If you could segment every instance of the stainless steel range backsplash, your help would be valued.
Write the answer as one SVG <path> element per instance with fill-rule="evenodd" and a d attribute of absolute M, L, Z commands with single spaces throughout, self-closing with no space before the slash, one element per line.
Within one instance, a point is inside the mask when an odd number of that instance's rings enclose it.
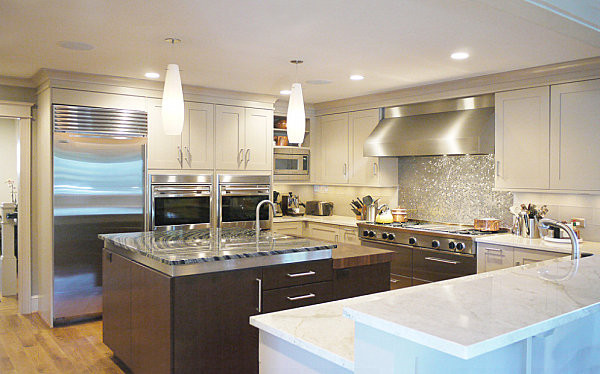
<path fill-rule="evenodd" d="M 494 185 L 494 155 L 468 155 L 464 156 L 399 157 L 399 206 L 408 208 L 408 218 L 440 222 L 472 224 L 474 218 L 492 217 L 501 219 L 504 226 L 508 227 L 512 226 L 512 219 L 509 209 L 513 202 L 513 194 L 509 192 L 497 192 L 492 190 Z"/>

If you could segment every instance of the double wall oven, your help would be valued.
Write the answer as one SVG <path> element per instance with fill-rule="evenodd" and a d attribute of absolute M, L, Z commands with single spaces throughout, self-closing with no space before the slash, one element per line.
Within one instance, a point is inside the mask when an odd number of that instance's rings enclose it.
<path fill-rule="evenodd" d="M 214 223 L 213 204 L 213 180 L 212 175 L 150 175 L 149 206 L 148 227 L 152 230 L 162 230 L 204 228 L 210 227 Z"/>
<path fill-rule="evenodd" d="M 218 227 L 237 227 L 254 228 L 258 203 L 271 198 L 271 176 L 226 175 L 220 174 L 214 181 L 212 175 L 153 175 L 149 176 L 148 209 L 147 225 L 150 230 L 164 230 Z M 262 206 L 259 214 L 261 227 L 270 228 L 270 213 L 266 204 Z"/>

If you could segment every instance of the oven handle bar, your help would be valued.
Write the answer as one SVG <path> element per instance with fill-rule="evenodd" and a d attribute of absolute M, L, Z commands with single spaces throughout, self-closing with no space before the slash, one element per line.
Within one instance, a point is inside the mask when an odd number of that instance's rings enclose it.
<path fill-rule="evenodd" d="M 173 193 L 162 193 L 154 194 L 155 199 L 156 198 L 164 198 L 169 197 L 167 198 L 174 197 L 172 198 L 187 197 L 209 197 L 211 196 L 210 192 L 204 193 L 205 192 L 195 193 L 189 193 L 185 192 L 187 193 L 179 193 L 181 194 Z"/>
<path fill-rule="evenodd" d="M 460 264 L 460 261 L 456 261 L 444 259 L 439 258 L 435 257 L 425 257 L 425 260 L 444 263 L 455 265 Z"/>

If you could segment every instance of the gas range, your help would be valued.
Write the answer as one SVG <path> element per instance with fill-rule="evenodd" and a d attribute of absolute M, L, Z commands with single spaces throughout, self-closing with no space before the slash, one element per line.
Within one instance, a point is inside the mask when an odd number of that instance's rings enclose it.
<path fill-rule="evenodd" d="M 423 221 L 410 221 L 402 223 L 383 224 L 369 223 L 358 223 L 360 240 L 391 244 L 410 246 L 469 255 L 476 255 L 476 248 L 474 238 L 481 235 L 488 235 L 493 233 L 476 230 L 469 226 L 427 222 Z"/>

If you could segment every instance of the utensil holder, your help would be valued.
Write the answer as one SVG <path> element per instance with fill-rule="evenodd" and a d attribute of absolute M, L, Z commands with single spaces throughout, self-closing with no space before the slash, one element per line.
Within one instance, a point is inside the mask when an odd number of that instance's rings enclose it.
<path fill-rule="evenodd" d="M 521 231 L 521 236 L 525 238 L 533 239 L 540 238 L 540 234 L 538 224 L 539 222 L 537 218 L 529 218 L 529 217 L 524 220 L 525 221 L 523 227 Z"/>

